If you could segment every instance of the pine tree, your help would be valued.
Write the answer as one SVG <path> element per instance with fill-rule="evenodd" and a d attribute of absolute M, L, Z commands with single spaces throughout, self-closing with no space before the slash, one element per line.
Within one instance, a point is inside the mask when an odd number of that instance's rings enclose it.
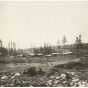
<path fill-rule="evenodd" d="M 65 36 L 63 36 L 62 43 L 64 46 L 66 44 L 67 40 Z"/>

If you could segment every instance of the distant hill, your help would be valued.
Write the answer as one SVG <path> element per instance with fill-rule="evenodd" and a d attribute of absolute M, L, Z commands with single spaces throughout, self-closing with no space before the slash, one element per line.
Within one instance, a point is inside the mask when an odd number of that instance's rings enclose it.
<path fill-rule="evenodd" d="M 60 46 L 60 49 L 65 49 L 63 50 L 69 51 L 70 49 L 70 51 L 75 49 L 75 45 L 74 44 L 70 44 L 68 45 L 62 46 L 64 45 Z M 27 54 L 33 53 L 33 49 L 29 48 L 25 49 L 23 49 L 23 53 L 29 53 Z M 83 45 L 82 49 L 88 49 L 88 43 L 83 43 Z M 55 49 L 58 53 L 58 46 L 52 46 L 52 49 Z M 36 47 L 38 49 L 41 47 Z"/>

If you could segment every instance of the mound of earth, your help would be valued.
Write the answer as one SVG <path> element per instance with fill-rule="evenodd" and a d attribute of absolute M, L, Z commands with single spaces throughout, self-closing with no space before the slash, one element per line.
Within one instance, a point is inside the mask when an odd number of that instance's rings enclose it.
<path fill-rule="evenodd" d="M 84 68 L 85 65 L 79 61 L 80 62 L 76 62 L 72 61 L 67 63 L 57 65 L 53 66 L 56 68 L 60 68 L 71 69 L 75 69 L 73 68 L 78 69 Z"/>

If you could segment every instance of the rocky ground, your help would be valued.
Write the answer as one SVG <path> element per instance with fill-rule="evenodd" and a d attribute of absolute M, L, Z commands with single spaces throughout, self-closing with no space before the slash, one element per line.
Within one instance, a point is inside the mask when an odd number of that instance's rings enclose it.
<path fill-rule="evenodd" d="M 82 62 L 83 62 L 83 63 L 80 63 L 80 61 L 80 59 L 74 59 L 76 60 L 63 61 L 65 62 L 61 61 L 60 63 L 58 62 L 50 62 L 38 64 L 38 63 L 35 64 L 31 63 L 30 65 L 27 63 L 19 64 L 19 63 L 15 65 L 16 64 L 12 64 L 6 65 L 6 69 L 5 67 L 1 66 L 3 67 L 1 70 L 0 75 L 0 86 L 3 87 L 88 87 L 88 66 L 85 67 L 85 64 L 83 64 L 84 62 L 84 58 L 81 62 Z M 30 75 L 30 71 L 24 69 L 28 68 L 27 69 L 29 68 L 26 67 L 30 67 L 29 66 L 33 67 L 34 66 L 37 73 L 33 75 Z M 41 67 L 42 71 L 39 71 L 40 73 L 37 72 L 36 68 L 39 68 L 37 67 Z M 4 72 L 8 70 L 5 70 L 7 69 L 10 68 L 8 71 L 9 72 Z M 24 75 L 24 70 L 27 73 L 25 74 Z M 86 62 L 87 58 L 85 61 Z"/>
<path fill-rule="evenodd" d="M 86 80 L 81 80 L 80 78 L 80 74 L 81 76 L 82 72 L 72 71 L 68 70 L 70 71 L 64 70 L 64 71 L 60 69 L 58 69 L 52 68 L 54 69 L 50 69 L 52 70 L 48 72 L 50 73 L 46 73 L 39 75 L 31 76 L 27 75 L 23 75 L 22 73 L 9 74 L 5 75 L 6 74 L 1 75 L 0 80 L 0 86 L 3 87 L 40 87 L 38 86 L 43 87 L 88 87 L 88 81 Z"/>
<path fill-rule="evenodd" d="M 88 87 L 88 81 L 87 79 L 88 75 L 87 68 L 85 69 L 81 69 L 77 70 L 76 68 L 72 68 L 70 69 L 64 68 L 68 66 L 68 63 L 63 69 L 62 67 L 56 68 L 55 66 L 52 68 L 48 69 L 48 71 L 44 72 L 41 73 L 43 74 L 37 74 L 30 76 L 32 75 L 27 74 L 23 74 L 23 72 L 11 73 L 1 74 L 0 77 L 0 86 L 3 87 Z"/>

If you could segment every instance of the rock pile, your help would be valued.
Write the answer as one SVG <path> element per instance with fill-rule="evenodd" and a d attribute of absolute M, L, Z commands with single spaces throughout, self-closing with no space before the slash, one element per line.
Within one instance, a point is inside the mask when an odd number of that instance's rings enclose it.
<path fill-rule="evenodd" d="M 45 75 L 37 75 L 39 74 L 35 75 L 31 76 L 32 75 L 24 75 L 20 73 L 16 73 L 14 74 L 1 76 L 0 81 L 0 86 L 3 87 L 88 87 L 88 82 L 86 81 L 80 80 L 79 75 L 75 72 L 70 71 L 64 72 L 58 72 L 60 71 L 56 72 L 56 73 L 51 75 L 48 77 Z M 40 71 L 41 73 L 41 70 Z"/>
<path fill-rule="evenodd" d="M 74 73 L 76 72 L 68 72 L 66 73 L 61 73 L 61 75 L 59 76 L 53 77 L 55 76 L 50 76 L 50 80 L 47 81 L 47 86 L 48 86 L 52 87 L 50 86 L 58 87 L 62 87 L 60 86 L 65 87 L 87 87 L 88 85 L 88 83 L 79 79 L 80 78 L 76 78 L 79 76 Z"/>

